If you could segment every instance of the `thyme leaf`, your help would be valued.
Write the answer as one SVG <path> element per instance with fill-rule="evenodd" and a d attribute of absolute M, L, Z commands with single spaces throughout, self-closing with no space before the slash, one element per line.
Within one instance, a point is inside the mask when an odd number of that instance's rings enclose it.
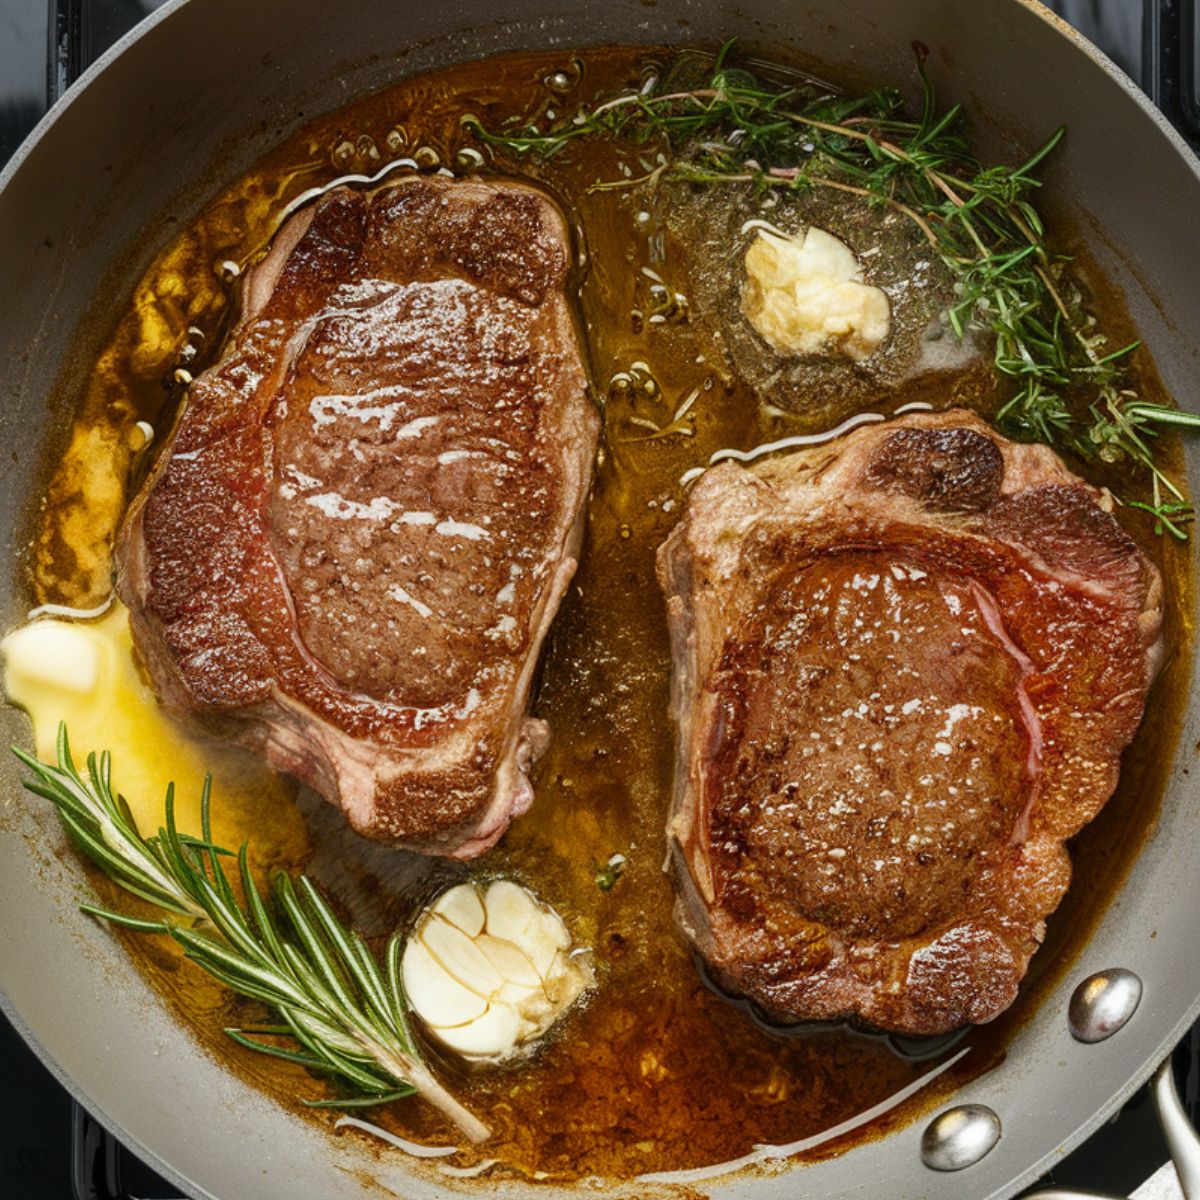
<path fill-rule="evenodd" d="M 593 873 L 595 882 L 598 889 L 603 892 L 611 892 L 624 873 L 628 861 L 624 855 L 618 853 L 610 856 L 608 860 L 602 864 L 597 862 L 593 862 Z"/>
<path fill-rule="evenodd" d="M 1200 415 L 1141 401 L 1130 385 L 1129 365 L 1137 344 L 1112 349 L 1071 270 L 1071 260 L 1049 248 L 1034 197 L 1041 185 L 1036 172 L 1066 136 L 1061 127 L 1019 166 L 984 165 L 972 153 L 960 104 L 941 111 L 921 54 L 917 57 L 923 99 L 919 118 L 909 117 L 895 88 L 849 97 L 812 82 L 776 84 L 730 64 L 732 40 L 716 56 L 706 80 L 694 89 L 670 90 L 656 80 L 546 125 L 514 119 L 492 130 L 470 115 L 462 121 L 482 144 L 510 156 L 549 159 L 584 138 L 620 138 L 657 150 L 659 166 L 643 177 L 599 182 L 594 191 L 656 186 L 663 177 L 704 185 L 742 184 L 761 197 L 771 192 L 832 189 L 899 212 L 914 223 L 950 273 L 955 294 L 942 316 L 959 340 L 978 333 L 992 337 L 994 368 L 1011 382 L 1012 391 L 996 415 L 996 424 L 1014 439 L 1047 443 L 1089 460 L 1134 462 L 1149 480 L 1150 500 L 1124 500 L 1128 507 L 1150 512 L 1158 530 L 1182 539 L 1193 510 L 1179 487 L 1165 473 L 1155 456 L 1154 439 L 1158 428 L 1200 429 Z"/>
<path fill-rule="evenodd" d="M 308 1103 L 317 1108 L 376 1105 L 416 1093 L 435 1106 L 474 1143 L 487 1139 L 490 1131 L 437 1081 L 423 1060 L 411 1030 L 398 969 L 401 940 L 393 935 L 382 966 L 359 935 L 346 928 L 308 877 L 276 873 L 269 897 L 264 897 L 250 869 L 247 844 L 236 855 L 212 842 L 210 818 L 211 780 L 206 780 L 201 798 L 201 839 L 180 833 L 175 822 L 173 785 L 166 791 L 165 824 L 155 836 L 143 837 L 126 801 L 111 788 L 111 755 L 88 754 L 85 774 L 75 767 L 65 723 L 59 726 L 56 766 L 43 763 L 16 747 L 13 751 L 30 773 L 24 788 L 54 804 L 72 841 L 118 885 L 166 914 L 153 921 L 85 904 L 82 911 L 138 932 L 170 935 L 182 948 L 187 958 L 236 993 L 267 1005 L 280 1019 L 280 1024 L 224 1030 L 240 1046 L 300 1065 L 338 1081 L 351 1096 Z M 231 880 L 222 861 L 237 858 L 236 880 Z"/>

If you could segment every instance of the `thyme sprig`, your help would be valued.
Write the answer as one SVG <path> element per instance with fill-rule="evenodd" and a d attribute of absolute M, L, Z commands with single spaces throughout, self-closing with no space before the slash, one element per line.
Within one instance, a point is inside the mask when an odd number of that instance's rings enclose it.
<path fill-rule="evenodd" d="M 582 138 L 611 137 L 647 147 L 658 163 L 636 178 L 599 182 L 601 191 L 659 184 L 666 177 L 703 185 L 748 184 L 759 198 L 776 191 L 834 190 L 898 212 L 915 224 L 949 272 L 955 291 L 943 317 L 959 340 L 976 333 L 992 336 L 995 367 L 1014 387 L 995 418 L 1010 437 L 1056 445 L 1084 459 L 1132 460 L 1148 474 L 1152 499 L 1125 503 L 1153 514 L 1158 528 L 1181 538 L 1193 514 L 1184 494 L 1157 463 L 1152 442 L 1159 427 L 1200 428 L 1200 416 L 1141 401 L 1130 386 L 1127 366 L 1137 343 L 1111 348 L 1070 269 L 1070 260 L 1047 247 L 1044 222 L 1032 200 L 1041 184 L 1035 172 L 1066 135 L 1061 127 L 1018 166 L 981 164 L 971 151 L 961 104 L 941 112 L 920 52 L 917 61 L 923 96 L 919 118 L 907 117 L 899 91 L 886 88 L 853 98 L 810 82 L 777 85 L 729 64 L 731 41 L 717 55 L 708 79 L 696 88 L 666 88 L 656 79 L 545 127 L 518 119 L 491 131 L 471 115 L 463 123 L 487 146 L 517 157 L 551 158 Z"/>
<path fill-rule="evenodd" d="M 447 1091 L 425 1065 L 410 1026 L 400 972 L 402 940 L 397 934 L 388 941 L 382 965 L 360 935 L 345 926 L 308 877 L 277 873 L 266 898 L 251 873 L 247 844 L 235 855 L 212 841 L 210 817 L 211 781 L 206 779 L 201 798 L 201 839 L 180 832 L 176 825 L 173 784 L 166 792 L 165 824 L 154 837 L 143 838 L 127 802 L 111 788 L 111 755 L 88 755 L 86 774 L 79 772 L 73 760 L 65 723 L 57 735 L 57 766 L 48 765 L 15 747 L 14 752 L 31 774 L 23 786 L 54 804 L 73 842 L 123 889 L 171 915 L 149 920 L 83 903 L 83 912 L 142 933 L 170 935 L 183 949 L 186 957 L 234 992 L 267 1005 L 279 1022 L 224 1031 L 241 1046 L 300 1065 L 340 1082 L 353 1096 L 307 1103 L 314 1107 L 374 1106 L 417 1093 L 437 1108 L 474 1143 L 486 1139 L 489 1130 Z M 236 890 L 221 860 L 237 858 Z"/>

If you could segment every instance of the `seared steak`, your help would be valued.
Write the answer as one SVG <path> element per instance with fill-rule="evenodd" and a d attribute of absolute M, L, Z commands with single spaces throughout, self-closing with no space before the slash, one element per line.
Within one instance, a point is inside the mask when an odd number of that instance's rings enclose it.
<path fill-rule="evenodd" d="M 469 857 L 485 851 L 533 798 L 526 771 L 547 743 L 548 729 L 526 711 L 539 648 L 573 571 L 598 434 L 566 291 L 570 240 L 560 211 L 525 185 L 421 178 L 365 193 L 335 189 L 285 223 L 267 256 L 245 277 L 241 318 L 221 361 L 193 383 L 178 430 L 126 523 L 120 591 L 133 613 L 136 642 L 166 706 L 251 747 L 341 805 L 353 827 L 370 837 L 431 853 Z"/>
<path fill-rule="evenodd" d="M 1111 514 L 1109 497 L 1074 477 L 1048 448 L 1009 443 L 968 412 L 905 417 L 745 468 L 725 462 L 703 475 L 659 558 L 674 647 L 673 711 L 679 727 L 675 795 L 670 823 L 681 924 L 722 983 L 784 1023 L 845 1018 L 905 1034 L 935 1034 L 994 1017 L 1009 1005 L 1071 876 L 1065 841 L 1095 816 L 1116 786 L 1119 757 L 1138 727 L 1160 652 L 1161 580 Z"/>

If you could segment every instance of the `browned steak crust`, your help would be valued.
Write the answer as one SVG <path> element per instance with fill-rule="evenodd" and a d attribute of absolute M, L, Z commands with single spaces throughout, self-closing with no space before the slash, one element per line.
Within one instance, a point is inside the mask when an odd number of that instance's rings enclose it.
<path fill-rule="evenodd" d="M 572 571 L 598 434 L 566 291 L 570 243 L 561 213 L 543 195 L 521 184 L 422 178 L 366 193 L 338 188 L 290 219 L 244 283 L 242 316 L 221 361 L 194 382 L 175 435 L 126 524 L 120 589 L 133 614 L 136 641 L 167 706 L 252 746 L 341 805 L 356 828 L 372 837 L 435 853 L 471 855 L 486 849 L 532 798 L 525 770 L 545 745 L 547 730 L 525 712 L 538 649 Z"/>
<path fill-rule="evenodd" d="M 859 430 L 826 445 L 768 459 L 748 470 L 728 462 L 707 472 L 692 491 L 686 514 L 659 554 L 660 579 L 667 594 L 675 660 L 673 701 L 679 732 L 675 803 L 670 823 L 682 925 L 723 982 L 784 1022 L 849 1018 L 887 1030 L 927 1035 L 990 1019 L 1009 1005 L 1070 878 L 1065 841 L 1095 816 L 1116 786 L 1119 756 L 1136 731 L 1159 656 L 1161 585 L 1158 574 L 1110 513 L 1110 499 L 1070 474 L 1050 450 L 1006 442 L 971 413 L 911 416 Z"/>

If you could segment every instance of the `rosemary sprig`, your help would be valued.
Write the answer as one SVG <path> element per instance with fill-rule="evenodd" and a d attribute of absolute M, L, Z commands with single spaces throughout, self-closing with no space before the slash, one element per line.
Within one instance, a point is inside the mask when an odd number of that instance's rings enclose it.
<path fill-rule="evenodd" d="M 269 898 L 264 897 L 250 869 L 247 844 L 236 855 L 212 843 L 210 819 L 211 784 L 206 780 L 201 799 L 201 839 L 180 833 L 175 822 L 173 785 L 166 793 L 165 824 L 154 837 L 143 838 L 126 801 L 111 789 L 111 755 L 88 755 L 86 776 L 75 768 L 65 723 L 58 729 L 57 766 L 44 764 L 14 746 L 14 752 L 32 775 L 23 786 L 54 804 L 73 842 L 121 887 L 172 916 L 151 921 L 84 903 L 82 911 L 138 932 L 167 934 L 182 946 L 186 957 L 236 993 L 261 1002 L 276 1012 L 280 1023 L 225 1030 L 236 1043 L 338 1080 L 356 1096 L 308 1103 L 316 1108 L 379 1105 L 417 1092 L 450 1120 L 474 1143 L 488 1138 L 489 1130 L 439 1083 L 422 1060 L 410 1026 L 400 972 L 402 938 L 392 935 L 381 964 L 360 935 L 344 926 L 309 878 L 276 873 Z M 237 857 L 237 890 L 221 860 Z"/>
<path fill-rule="evenodd" d="M 1192 507 L 1155 459 L 1153 440 L 1157 427 L 1200 428 L 1200 416 L 1140 401 L 1128 385 L 1127 366 L 1137 343 L 1110 350 L 1064 257 L 1048 249 L 1043 221 L 1031 198 L 1041 185 L 1035 172 L 1065 136 L 1061 128 L 1019 166 L 982 165 L 971 153 L 960 104 L 940 112 L 931 80 L 917 58 L 924 99 L 919 119 L 906 117 L 899 92 L 888 88 L 852 98 L 809 83 L 776 86 L 728 64 L 732 41 L 719 52 L 703 85 L 677 91 L 654 80 L 544 128 L 517 120 L 491 131 L 473 116 L 463 122 L 484 144 L 515 156 L 553 157 L 581 138 L 619 138 L 657 150 L 659 165 L 641 177 L 597 183 L 599 191 L 657 185 L 664 176 L 699 184 L 745 184 L 761 197 L 773 191 L 834 190 L 901 213 L 916 225 L 950 273 L 955 293 L 943 316 L 959 340 L 977 331 L 993 337 L 995 369 L 1013 381 L 1014 392 L 997 413 L 997 423 L 1015 438 L 1057 445 L 1085 459 L 1131 460 L 1148 472 L 1152 501 L 1126 503 L 1154 515 L 1158 528 L 1181 538 Z"/>

